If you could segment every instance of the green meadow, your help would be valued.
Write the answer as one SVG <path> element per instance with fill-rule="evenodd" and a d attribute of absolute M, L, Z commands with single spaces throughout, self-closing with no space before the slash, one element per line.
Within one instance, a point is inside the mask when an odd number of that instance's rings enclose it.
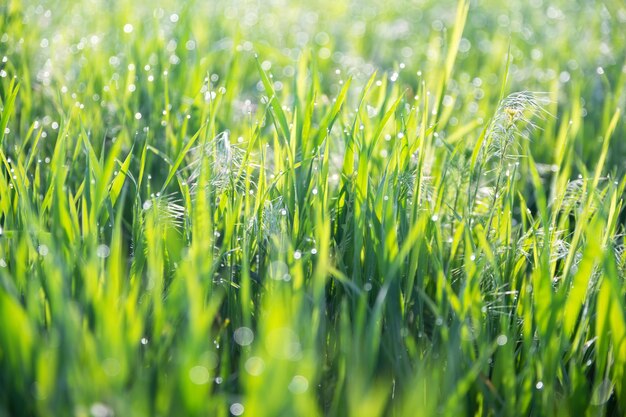
<path fill-rule="evenodd" d="M 624 193 L 626 186 L 626 6 L 623 0 L 317 0 L 5 0 L 0 3 L 0 416 L 254 416 L 423 417 L 438 416 L 624 416 L 626 412 L 626 265 Z"/>

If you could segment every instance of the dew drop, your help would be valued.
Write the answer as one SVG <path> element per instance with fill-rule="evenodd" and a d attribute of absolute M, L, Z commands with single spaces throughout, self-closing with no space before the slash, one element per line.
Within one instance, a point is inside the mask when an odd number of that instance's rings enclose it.
<path fill-rule="evenodd" d="M 38 250 L 37 248 L 39 254 L 44 257 L 48 255 L 49 252 L 49 248 L 44 244 L 42 244 L 38 246 Z"/>
<path fill-rule="evenodd" d="M 90 414 L 94 417 L 113 417 L 114 415 L 114 411 L 108 406 L 102 403 L 97 402 L 97 403 L 92 404 L 90 408 Z"/>
<path fill-rule="evenodd" d="M 189 373 L 189 377 L 192 383 L 199 385 L 207 384 L 210 378 L 209 372 L 207 368 L 203 366 L 195 366 L 190 369 Z"/>
<path fill-rule="evenodd" d="M 254 333 L 250 328 L 246 327 L 241 327 L 236 329 L 233 336 L 235 342 L 241 346 L 248 346 L 253 342 L 254 338 Z"/>
<path fill-rule="evenodd" d="M 231 414 L 235 416 L 239 416 L 243 414 L 244 412 L 244 406 L 240 403 L 233 403 L 230 407 L 229 409 Z"/>
<path fill-rule="evenodd" d="M 301 375 L 295 375 L 292 379 L 288 387 L 289 391 L 295 394 L 300 394 L 306 392 L 309 386 L 309 383 L 307 378 Z"/>
<path fill-rule="evenodd" d="M 246 361 L 244 366 L 246 371 L 253 376 L 257 376 L 261 375 L 265 368 L 265 364 L 262 358 L 256 356 L 252 356 Z"/>
<path fill-rule="evenodd" d="M 107 245 L 103 244 L 102 244 L 98 246 L 96 252 L 97 256 L 101 258 L 107 258 L 110 254 L 110 249 Z"/>

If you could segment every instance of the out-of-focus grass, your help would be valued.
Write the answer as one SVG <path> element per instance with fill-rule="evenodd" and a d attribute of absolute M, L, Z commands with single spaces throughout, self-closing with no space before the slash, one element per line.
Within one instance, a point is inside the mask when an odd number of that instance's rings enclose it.
<path fill-rule="evenodd" d="M 254 416 L 621 415 L 626 411 L 626 332 L 623 192 L 624 187 L 626 72 L 626 8 L 620 1 L 576 2 L 416 1 L 214 1 L 7 1 L 0 10 L 0 416 L 250 415 Z"/>

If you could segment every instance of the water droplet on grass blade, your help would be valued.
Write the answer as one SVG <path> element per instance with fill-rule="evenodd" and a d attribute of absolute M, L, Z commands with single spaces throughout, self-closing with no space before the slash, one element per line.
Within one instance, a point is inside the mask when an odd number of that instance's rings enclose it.
<path fill-rule="evenodd" d="M 262 358 L 256 356 L 252 356 L 246 361 L 244 366 L 246 370 L 249 374 L 253 376 L 257 376 L 261 375 L 265 368 L 265 364 Z"/>
<path fill-rule="evenodd" d="M 244 412 L 244 407 L 242 404 L 238 403 L 233 403 L 230 407 L 230 413 L 235 416 L 239 416 L 243 414 Z"/>
<path fill-rule="evenodd" d="M 236 329 L 234 333 L 234 338 L 235 342 L 241 346 L 248 346 L 253 342 L 254 338 L 254 333 L 250 328 L 246 327 L 241 327 Z"/>
<path fill-rule="evenodd" d="M 189 377 L 192 383 L 199 385 L 207 384 L 210 378 L 209 372 L 207 368 L 203 366 L 195 366 L 190 369 L 189 373 Z"/>
<path fill-rule="evenodd" d="M 103 244 L 102 244 L 98 246 L 96 252 L 97 256 L 101 258 L 107 258 L 110 254 L 110 249 L 107 245 Z"/>
<path fill-rule="evenodd" d="M 48 255 L 49 251 L 49 248 L 44 244 L 40 245 L 39 245 L 37 250 L 40 255 L 44 257 Z"/>
<path fill-rule="evenodd" d="M 96 417 L 112 417 L 115 415 L 113 410 L 108 406 L 102 403 L 97 402 L 93 404 L 90 408 L 90 412 L 91 416 Z"/>
<path fill-rule="evenodd" d="M 300 394 L 306 392 L 309 386 L 309 383 L 307 378 L 301 375 L 295 375 L 289 384 L 288 388 L 292 393 L 296 394 Z"/>

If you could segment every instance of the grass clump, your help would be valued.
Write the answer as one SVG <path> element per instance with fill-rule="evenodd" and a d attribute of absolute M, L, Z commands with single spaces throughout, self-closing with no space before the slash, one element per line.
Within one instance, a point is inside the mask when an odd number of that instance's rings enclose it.
<path fill-rule="evenodd" d="M 624 222 L 623 108 L 626 103 L 625 8 L 619 1 L 531 3 L 503 6 L 495 2 L 318 2 L 173 2 L 87 2 L 9 0 L 0 10 L 0 416 L 227 415 L 281 416 L 623 415 L 626 410 L 626 338 Z M 99 6 L 109 11 L 94 18 L 91 12 Z"/>

